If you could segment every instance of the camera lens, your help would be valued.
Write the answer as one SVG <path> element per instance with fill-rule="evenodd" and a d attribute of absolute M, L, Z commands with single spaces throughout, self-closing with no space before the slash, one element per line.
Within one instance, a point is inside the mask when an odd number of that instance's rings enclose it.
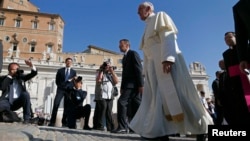
<path fill-rule="evenodd" d="M 82 77 L 80 76 L 78 76 L 77 80 L 80 81 L 82 81 Z"/>
<path fill-rule="evenodd" d="M 24 73 L 24 71 L 19 69 L 18 68 L 17 73 L 20 74 Z"/>
<path fill-rule="evenodd" d="M 106 61 L 105 63 L 104 61 L 103 66 L 106 67 L 107 65 Z"/>

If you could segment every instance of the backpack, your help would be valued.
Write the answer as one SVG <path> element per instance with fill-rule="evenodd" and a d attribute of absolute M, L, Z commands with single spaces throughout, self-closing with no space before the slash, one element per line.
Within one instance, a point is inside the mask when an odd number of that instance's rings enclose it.
<path fill-rule="evenodd" d="M 0 122 L 20 122 L 21 120 L 18 116 L 16 112 L 9 110 L 5 110 L 1 112 L 0 113 Z"/>

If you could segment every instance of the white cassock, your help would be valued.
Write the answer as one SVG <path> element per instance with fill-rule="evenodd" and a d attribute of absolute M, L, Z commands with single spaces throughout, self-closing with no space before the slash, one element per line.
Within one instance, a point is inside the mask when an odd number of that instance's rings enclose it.
<path fill-rule="evenodd" d="M 214 124 L 212 118 L 204 108 L 201 102 L 197 91 L 190 76 L 184 59 L 178 47 L 176 40 L 177 29 L 171 18 L 165 12 L 159 12 L 156 14 L 151 14 L 146 20 L 146 26 L 141 45 L 141 48 L 144 53 L 143 72 L 145 75 L 145 81 L 141 104 L 136 114 L 128 126 L 142 137 L 153 138 L 177 133 L 184 134 L 203 134 L 208 132 L 208 125 Z M 163 73 L 162 64 L 163 61 L 169 61 L 173 62 L 171 73 Z"/>

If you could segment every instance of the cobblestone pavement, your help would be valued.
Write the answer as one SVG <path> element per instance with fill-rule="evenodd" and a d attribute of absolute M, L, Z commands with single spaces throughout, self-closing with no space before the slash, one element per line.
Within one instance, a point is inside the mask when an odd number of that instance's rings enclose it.
<path fill-rule="evenodd" d="M 21 123 L 0 123 L 0 141 L 145 141 L 139 135 L 135 134 L 116 134 L 104 131 L 90 130 L 71 129 L 58 127 L 39 126 L 28 124 L 30 125 L 25 125 Z M 177 137 L 170 137 L 170 141 L 195 141 L 195 138 Z"/>

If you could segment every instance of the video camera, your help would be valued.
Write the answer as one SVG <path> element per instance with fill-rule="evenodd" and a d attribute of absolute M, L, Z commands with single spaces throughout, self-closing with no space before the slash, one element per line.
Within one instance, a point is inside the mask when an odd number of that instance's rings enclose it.
<path fill-rule="evenodd" d="M 107 62 L 103 62 L 103 63 L 100 68 L 103 72 L 108 65 L 108 63 Z M 118 68 L 115 66 L 110 66 L 114 69 L 112 70 L 116 70 Z"/>

